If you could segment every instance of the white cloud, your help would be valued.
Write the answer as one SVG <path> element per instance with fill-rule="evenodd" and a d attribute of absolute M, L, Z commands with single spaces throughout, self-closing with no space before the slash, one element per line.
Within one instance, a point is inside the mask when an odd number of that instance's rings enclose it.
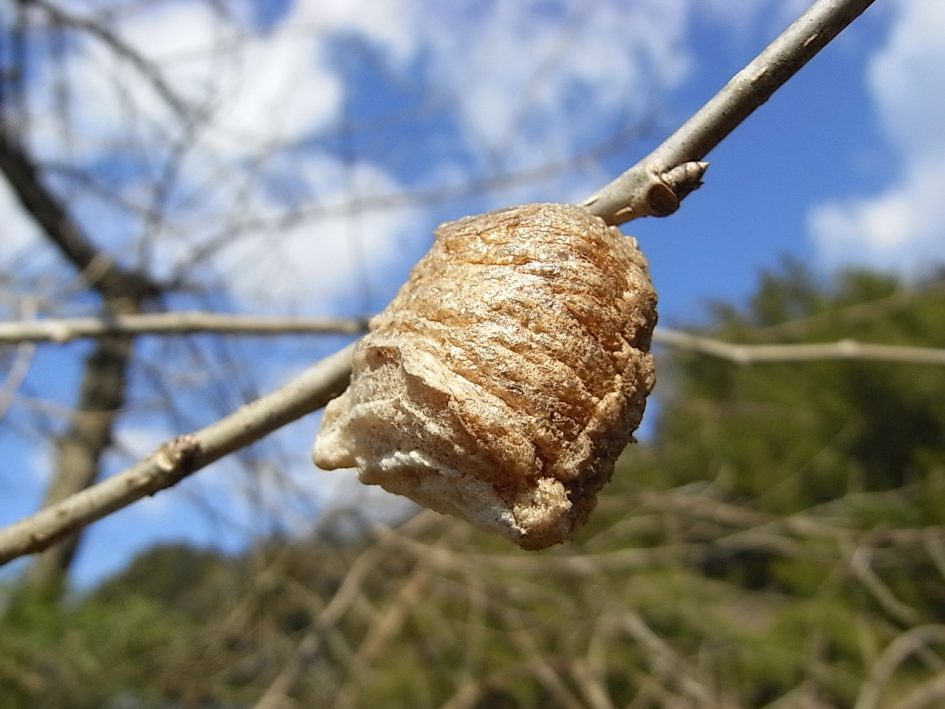
<path fill-rule="evenodd" d="M 738 35 L 744 35 L 753 29 L 760 27 L 765 34 L 781 31 L 800 16 L 812 4 L 812 0 L 696 0 L 695 8 L 705 13 L 708 17 L 724 26 Z"/>
<path fill-rule="evenodd" d="M 344 95 L 340 79 L 325 63 L 319 37 L 295 33 L 257 33 L 232 23 L 203 3 L 158 2 L 128 16 L 113 30 L 123 43 L 158 69 L 164 84 L 190 107 L 201 110 L 209 120 L 195 138 L 206 144 L 196 146 L 195 151 L 205 150 L 233 159 L 244 157 L 277 140 L 291 142 L 320 129 L 336 118 Z M 150 133 L 174 135 L 182 124 L 159 90 L 128 60 L 116 60 L 115 52 L 96 39 L 89 36 L 63 66 L 47 65 L 44 81 L 53 84 L 64 69 L 76 98 L 71 122 L 74 132 L 66 146 L 49 117 L 57 115 L 52 105 L 41 104 L 37 114 L 39 147 L 54 151 L 77 150 L 86 157 L 118 148 L 117 140 L 128 137 L 130 123 L 143 133 L 136 137 L 146 139 Z M 36 92 L 52 101 L 54 90 Z"/>
<path fill-rule="evenodd" d="M 300 307 L 305 311 L 317 310 L 339 294 L 356 291 L 364 274 L 360 270 L 371 266 L 381 268 L 388 261 L 416 244 L 423 227 L 416 211 L 391 209 L 352 216 L 342 214 L 314 219 L 303 218 L 284 227 L 260 230 L 222 247 L 211 268 L 228 284 L 231 291 L 258 311 L 268 308 Z M 385 171 L 364 162 L 350 166 L 332 157 L 321 155 L 293 163 L 294 176 L 303 182 L 307 193 L 324 205 L 343 203 L 349 198 L 346 185 L 353 181 L 364 194 L 387 194 L 399 191 L 399 186 Z M 257 195 L 260 213 L 273 213 L 277 208 L 263 196 Z"/>
<path fill-rule="evenodd" d="M 415 55 L 423 29 L 419 21 L 424 9 L 422 4 L 400 0 L 337 0 L 326 2 L 319 0 L 296 0 L 282 24 L 283 31 L 298 28 L 325 34 L 344 34 L 361 37 L 387 52 L 391 60 L 399 62 L 407 61 Z"/>
<path fill-rule="evenodd" d="M 945 90 L 945 11 L 940 0 L 901 0 L 895 5 L 897 12 L 887 45 L 879 51 L 870 64 L 868 77 L 869 85 L 886 132 L 897 148 L 909 159 L 920 163 L 941 162 L 945 155 Z"/>
<path fill-rule="evenodd" d="M 312 24 L 314 4 L 300 2 L 274 31 L 261 33 L 217 15 L 204 3 L 160 2 L 125 17 L 114 30 L 121 40 L 160 70 L 161 81 L 207 121 L 189 140 L 178 179 L 180 193 L 198 196 L 165 218 L 148 267 L 159 277 L 168 277 L 209 238 L 218 237 L 229 220 L 237 231 L 245 220 L 276 221 L 290 209 L 267 194 L 267 180 L 284 177 L 301 183 L 309 200 L 327 203 L 348 201 L 347 187 L 356 182 L 360 191 L 400 192 L 397 182 L 380 167 L 361 162 L 347 169 L 339 158 L 310 151 L 280 159 L 279 148 L 311 137 L 340 119 L 344 94 L 342 77 L 327 55 L 326 31 L 364 32 L 397 48 L 396 24 L 349 3 L 327 3 L 320 27 Z M 33 125 L 35 146 L 44 157 L 59 159 L 69 154 L 81 163 L 116 158 L 159 164 L 171 144 L 186 131 L 185 124 L 153 84 L 101 42 L 89 36 L 63 65 L 48 65 L 38 95 L 51 102 L 40 109 Z M 357 221 L 358 249 L 351 248 L 351 221 L 344 217 L 300 223 L 286 228 L 261 228 L 243 238 L 225 241 L 208 266 L 233 293 L 256 310 L 319 302 L 350 287 L 357 258 L 379 263 L 392 253 L 406 219 L 393 212 L 382 218 L 369 215 Z M 114 252 L 134 254 L 135 220 L 114 214 L 94 220 L 110 229 L 96 228 L 97 240 Z M 53 117 L 54 84 L 63 70 L 77 99 L 70 117 L 71 133 L 64 133 Z M 155 174 L 142 170 L 134 179 L 125 178 L 125 195 L 145 206 L 153 196 Z M 127 234 L 124 240 L 106 234 Z M 88 211 L 87 203 L 73 206 Z"/>
<path fill-rule="evenodd" d="M 0 261 L 10 263 L 23 253 L 28 246 L 38 244 L 38 232 L 36 226 L 25 214 L 17 198 L 5 179 L 0 178 L 0 224 L 2 224 L 2 235 L 0 235 Z"/>
<path fill-rule="evenodd" d="M 496 152 L 505 164 L 544 162 L 551 156 L 566 156 L 617 111 L 632 116 L 682 80 L 690 65 L 684 33 L 691 8 L 688 0 L 614 0 L 602 3 L 575 4 L 561 0 L 524 0 L 520 2 L 476 2 L 430 3 L 423 0 L 328 2 L 297 0 L 284 26 L 288 28 L 311 27 L 321 31 L 358 36 L 384 51 L 394 72 L 427 74 L 434 84 L 435 101 L 451 103 L 471 153 L 487 159 Z"/>
<path fill-rule="evenodd" d="M 426 3 L 427 49 L 431 72 L 456 101 L 458 113 L 471 149 L 486 158 L 491 153 L 506 165 L 543 163 L 608 137 L 595 133 L 618 114 L 630 122 L 661 95 L 681 82 L 690 66 L 684 38 L 689 5 L 682 0 L 638 0 L 580 4 L 533 1 L 491 4 L 461 13 Z"/>
<path fill-rule="evenodd" d="M 895 154 L 897 165 L 886 186 L 874 194 L 829 201 L 812 208 L 808 220 L 810 233 L 822 262 L 830 266 L 854 264 L 894 270 L 909 276 L 921 275 L 925 269 L 945 259 L 945 127 L 945 17 L 940 0 L 901 0 L 896 4 L 888 40 L 872 59 L 868 71 L 868 87 L 879 117 L 883 132 Z"/>
<path fill-rule="evenodd" d="M 403 192 L 398 166 L 358 161 L 346 167 L 339 155 L 310 148 L 279 157 L 279 149 L 328 133 L 342 122 L 347 77 L 334 40 L 351 37 L 381 51 L 390 80 L 424 92 L 434 108 L 450 116 L 469 162 L 457 161 L 457 149 L 423 167 L 429 175 L 457 174 L 457 183 L 484 173 L 547 164 L 602 141 L 601 125 L 633 122 L 684 79 L 691 65 L 686 38 L 692 0 L 619 0 L 581 5 L 559 0 L 429 3 L 424 0 L 295 0 L 275 26 L 261 32 L 245 18 L 220 15 L 206 2 L 163 2 L 140 4 L 119 17 L 113 32 L 155 66 L 176 95 L 205 111 L 201 127 L 191 136 L 179 176 L 181 193 L 196 195 L 161 224 L 147 267 L 164 277 L 233 220 L 235 228 L 301 207 L 350 201 L 356 195 Z M 187 130 L 165 100 L 131 62 L 116 60 L 113 50 L 94 37 L 85 37 L 61 65 L 45 65 L 33 129 L 35 145 L 43 156 L 59 160 L 68 155 L 80 162 L 137 157 L 152 168 L 124 181 L 125 196 L 145 206 L 153 197 L 153 182 L 164 155 Z M 290 226 L 242 233 L 224 244 L 207 268 L 252 310 L 336 300 L 359 286 L 357 272 L 380 273 L 391 258 L 404 256 L 404 235 L 425 228 L 416 211 L 387 211 L 296 222 Z M 109 219 L 110 229 L 96 229 L 98 241 L 116 253 L 135 257 L 141 226 L 125 215 L 128 225 Z M 64 71 L 74 97 L 67 134 L 59 126 L 53 96 Z M 290 207 L 266 192 L 267 183 L 282 178 L 301 184 L 302 200 Z M 509 191 L 509 199 L 534 199 L 541 196 L 535 187 Z"/>

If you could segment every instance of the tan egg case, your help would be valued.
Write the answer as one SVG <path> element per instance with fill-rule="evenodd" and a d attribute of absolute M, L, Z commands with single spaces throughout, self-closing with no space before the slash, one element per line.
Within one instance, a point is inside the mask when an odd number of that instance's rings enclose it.
<path fill-rule="evenodd" d="M 611 478 L 615 460 L 639 424 L 654 381 L 654 363 L 649 351 L 656 314 L 656 298 L 645 259 L 634 241 L 580 207 L 558 204 L 531 204 L 447 223 L 437 229 L 435 242 L 385 311 L 372 320 L 369 332 L 355 349 L 352 381 L 347 391 L 328 405 L 314 451 L 314 462 L 323 468 L 357 467 L 360 479 L 505 536 L 525 549 L 539 549 L 566 540 L 594 507 L 597 491 Z"/>

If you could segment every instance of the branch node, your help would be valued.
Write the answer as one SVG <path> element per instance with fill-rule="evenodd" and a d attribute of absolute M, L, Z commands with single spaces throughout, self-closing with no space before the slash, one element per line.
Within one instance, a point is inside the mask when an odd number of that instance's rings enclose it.
<path fill-rule="evenodd" d="M 645 198 L 646 213 L 651 216 L 663 217 L 674 213 L 679 207 L 682 199 L 702 185 L 702 178 L 708 166 L 708 162 L 700 161 L 683 162 L 666 171 L 651 175 Z"/>
<path fill-rule="evenodd" d="M 71 328 L 66 325 L 54 325 L 50 329 L 50 341 L 51 341 L 57 344 L 64 344 L 72 340 L 74 334 Z"/>
<path fill-rule="evenodd" d="M 681 200 L 700 185 L 705 165 L 699 162 L 743 121 L 875 0 L 816 0 L 802 16 L 770 44 L 674 133 L 648 155 L 582 203 L 591 213 L 614 226 L 643 216 L 666 216 L 676 211 Z"/>
<path fill-rule="evenodd" d="M 692 161 L 683 163 L 665 172 L 661 176 L 662 180 L 674 191 L 675 195 L 680 201 L 690 193 L 701 187 L 703 183 L 702 179 L 710 164 L 705 161 Z"/>
<path fill-rule="evenodd" d="M 155 455 L 155 462 L 158 468 L 165 473 L 186 472 L 187 467 L 201 449 L 200 443 L 196 437 L 190 434 L 185 434 L 168 441 L 159 448 Z"/>
<path fill-rule="evenodd" d="M 646 210 L 647 215 L 660 217 L 667 216 L 677 211 L 680 205 L 680 201 L 672 187 L 665 183 L 662 178 L 656 178 L 647 189 L 645 198 Z"/>

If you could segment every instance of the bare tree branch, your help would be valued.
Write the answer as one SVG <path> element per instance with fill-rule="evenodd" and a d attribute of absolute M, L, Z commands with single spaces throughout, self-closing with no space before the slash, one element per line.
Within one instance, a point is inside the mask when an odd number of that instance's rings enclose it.
<path fill-rule="evenodd" d="M 816 361 L 831 360 L 856 360 L 945 366 L 945 349 L 868 343 L 849 339 L 826 343 L 798 344 L 766 344 L 752 345 L 736 344 L 666 328 L 659 328 L 654 333 L 653 341 L 663 345 L 692 351 L 744 365 L 766 362 Z"/>
<path fill-rule="evenodd" d="M 344 390 L 348 383 L 353 344 L 324 359 L 282 387 L 202 429 L 167 441 L 152 455 L 128 469 L 0 530 L 0 565 L 23 555 L 42 550 L 67 535 L 145 496 L 171 486 L 200 469 L 231 453 L 256 441 L 286 424 L 320 408 Z"/>
<path fill-rule="evenodd" d="M 145 302 L 158 296 L 162 289 L 145 274 L 125 269 L 94 244 L 58 197 L 44 184 L 36 166 L 12 134 L 6 131 L 6 117 L 0 109 L 0 169 L 25 210 L 37 224 L 45 236 L 79 273 L 81 279 L 103 299 L 102 310 L 106 317 L 137 312 Z M 112 428 L 124 399 L 133 340 L 125 336 L 109 336 L 97 342 L 94 350 L 85 361 L 80 392 L 67 429 L 58 437 L 54 479 L 46 491 L 44 505 L 51 505 L 68 498 L 91 484 L 98 476 L 101 458 L 111 440 Z M 69 540 L 35 561 L 27 576 L 28 585 L 50 598 L 59 593 L 62 581 L 78 545 L 78 538 Z M 89 418 L 88 412 L 100 414 Z"/>
<path fill-rule="evenodd" d="M 179 437 L 165 443 L 148 459 L 117 475 L 0 531 L 0 565 L 16 557 L 43 549 L 57 539 L 145 496 L 172 485 L 199 469 L 277 429 L 281 426 L 321 407 L 345 388 L 350 372 L 351 346 L 323 360 L 292 382 L 211 425 L 192 434 Z M 872 359 L 945 365 L 945 350 L 843 342 L 811 345 L 736 345 L 663 328 L 654 334 L 654 340 L 740 363 L 825 359 Z"/>
<path fill-rule="evenodd" d="M 0 343 L 35 343 L 42 342 L 65 343 L 78 339 L 118 335 L 175 335 L 197 333 L 221 333 L 247 335 L 277 335 L 322 333 L 355 334 L 366 332 L 367 318 L 324 318 L 272 317 L 193 311 L 122 315 L 106 318 L 49 319 L 0 322 Z"/>
<path fill-rule="evenodd" d="M 871 4 L 874 0 L 818 0 L 796 21 L 767 47 L 671 136 L 645 158 L 583 202 L 583 206 L 612 225 L 644 216 L 665 216 L 675 212 L 684 196 L 698 187 L 707 164 L 700 161 L 758 107 Z"/>
<path fill-rule="evenodd" d="M 146 59 L 102 22 L 72 14 L 46 0 L 29 0 L 30 4 L 41 8 L 54 22 L 84 31 L 97 38 L 106 45 L 118 56 L 123 58 L 139 72 L 161 98 L 178 116 L 185 117 L 189 114 L 188 106 L 174 91 L 165 80 L 155 65 Z"/>
<path fill-rule="evenodd" d="M 0 322 L 0 343 L 32 343 L 49 342 L 61 344 L 82 338 L 96 338 L 118 335 L 174 335 L 202 333 L 279 336 L 298 334 L 360 334 L 366 332 L 368 318 L 333 318 L 275 317 L 193 311 L 180 311 L 149 314 L 119 315 L 109 318 L 48 319 Z M 855 360 L 945 366 L 945 349 L 862 342 L 850 339 L 821 343 L 787 344 L 740 344 L 657 326 L 653 336 L 653 342 L 667 347 L 691 351 L 743 365 L 799 361 Z"/>
<path fill-rule="evenodd" d="M 82 275 L 84 280 L 107 300 L 116 299 L 141 300 L 157 296 L 161 289 L 144 274 L 126 270 L 95 246 L 62 205 L 42 182 L 36 167 L 21 147 L 9 139 L 2 137 L 3 116 L 0 114 L 0 170 L 17 196 L 26 212 L 32 216 L 48 238 Z"/>

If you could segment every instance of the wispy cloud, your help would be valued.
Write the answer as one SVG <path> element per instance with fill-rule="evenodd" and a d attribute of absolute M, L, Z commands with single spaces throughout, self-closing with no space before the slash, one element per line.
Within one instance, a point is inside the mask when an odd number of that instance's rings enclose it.
<path fill-rule="evenodd" d="M 686 37 L 692 4 L 687 0 L 615 0 L 605 3 L 534 0 L 512 3 L 357 2 L 296 0 L 269 26 L 255 27 L 251 18 L 218 14 L 209 3 L 153 3 L 121 16 L 111 29 L 127 46 L 158 68 L 167 87 L 196 112 L 183 121 L 152 81 L 144 80 L 134 62 L 121 61 L 103 41 L 88 36 L 58 62 L 45 64 L 32 138 L 41 155 L 59 161 L 65 156 L 84 165 L 124 165 L 119 177 L 104 173 L 141 212 L 107 214 L 78 200 L 76 210 L 94 215 L 99 243 L 132 259 L 141 233 L 150 233 L 149 268 L 160 276 L 187 268 L 208 244 L 220 244 L 214 256 L 195 265 L 239 299 L 257 308 L 344 301 L 359 286 L 353 272 L 384 273 L 384 264 L 404 255 L 409 233 L 431 230 L 417 210 L 404 209 L 381 214 L 292 219 L 279 217 L 315 205 L 342 203 L 373 192 L 392 194 L 406 191 L 405 181 L 424 182 L 402 159 L 339 153 L 338 141 L 349 116 L 352 74 L 336 53 L 339 38 L 377 50 L 393 90 L 416 96 L 439 116 L 452 146 L 421 166 L 429 181 L 450 173 L 459 182 L 562 160 L 601 141 L 618 125 L 632 122 L 684 80 L 691 64 Z M 177 187 L 160 205 L 164 211 L 157 234 L 147 210 L 153 202 L 155 176 L 178 149 Z M 64 79 L 74 96 L 65 130 L 54 109 L 56 88 Z M 520 187 L 508 199 L 566 198 Z M 396 123 L 385 130 L 393 148 L 399 141 Z M 279 191 L 284 184 L 296 193 L 290 205 Z M 583 192 L 595 186 L 580 184 L 571 188 Z"/>

